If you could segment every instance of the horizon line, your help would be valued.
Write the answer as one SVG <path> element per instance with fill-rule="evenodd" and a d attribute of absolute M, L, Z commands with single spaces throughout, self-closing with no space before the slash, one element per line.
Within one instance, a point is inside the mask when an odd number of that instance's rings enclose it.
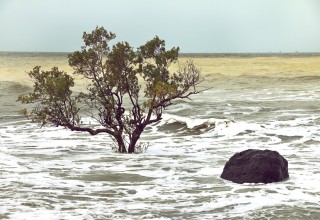
<path fill-rule="evenodd" d="M 259 52 L 249 52 L 243 51 L 245 52 L 179 52 L 179 54 L 273 54 L 286 54 L 303 53 L 319 53 L 320 55 L 320 51 L 277 51 Z M 72 53 L 76 51 L 23 51 L 11 50 L 13 51 L 0 50 L 0 53 Z"/>

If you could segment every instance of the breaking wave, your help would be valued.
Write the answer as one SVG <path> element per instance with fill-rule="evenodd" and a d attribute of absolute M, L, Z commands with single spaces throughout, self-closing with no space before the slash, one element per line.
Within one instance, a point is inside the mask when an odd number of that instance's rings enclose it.
<path fill-rule="evenodd" d="M 215 130 L 215 128 L 228 127 L 230 124 L 235 123 L 231 120 L 224 119 L 206 118 L 193 118 L 168 114 L 163 114 L 162 119 L 158 124 L 154 125 L 155 126 L 157 131 L 165 132 L 166 133 L 173 132 L 177 134 L 183 134 L 187 135 L 192 134 L 200 134 Z"/>
<path fill-rule="evenodd" d="M 3 95 L 18 95 L 30 91 L 30 87 L 26 85 L 24 85 L 20 83 L 12 81 L 0 81 L 0 94 Z"/>

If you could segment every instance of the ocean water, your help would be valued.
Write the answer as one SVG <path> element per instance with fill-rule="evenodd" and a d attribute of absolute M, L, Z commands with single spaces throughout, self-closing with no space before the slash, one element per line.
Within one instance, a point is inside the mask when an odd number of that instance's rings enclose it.
<path fill-rule="evenodd" d="M 192 59 L 201 69 L 206 81 L 202 86 L 209 89 L 189 100 L 178 101 L 166 111 L 161 122 L 150 127 L 142 134 L 141 141 L 149 144 L 148 150 L 143 154 L 125 155 L 114 153 L 111 148 L 111 139 L 105 135 L 91 136 L 85 133 L 72 132 L 64 129 L 36 124 L 21 116 L 18 110 L 25 107 L 16 102 L 17 96 L 30 92 L 32 85 L 26 73 L 39 64 L 46 70 L 56 65 L 68 72 L 73 72 L 67 64 L 67 54 L 51 53 L 7 53 L 1 52 L 0 60 L 0 219 L 200 219 L 320 219 L 320 211 L 320 55 L 240 55 L 192 55 Z M 234 153 L 250 148 L 276 150 L 288 160 L 290 178 L 284 182 L 268 184 L 236 184 L 219 178 L 225 163 Z M 78 85 L 74 90 L 82 90 L 85 84 L 78 78 Z M 190 57 L 182 56 L 182 61 Z"/>

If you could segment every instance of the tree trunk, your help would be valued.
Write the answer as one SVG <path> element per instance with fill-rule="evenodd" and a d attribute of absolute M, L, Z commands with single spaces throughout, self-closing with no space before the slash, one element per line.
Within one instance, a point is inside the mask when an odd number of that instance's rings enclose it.
<path fill-rule="evenodd" d="M 134 153 L 135 151 L 135 147 L 137 142 L 140 137 L 141 133 L 142 133 L 143 129 L 139 128 L 136 128 L 132 134 L 132 136 L 130 140 L 130 143 L 128 149 L 128 153 Z"/>
<path fill-rule="evenodd" d="M 129 148 L 128 149 L 128 153 L 134 153 L 135 151 L 135 146 L 137 142 L 138 139 L 136 138 L 132 138 L 130 141 Z"/>
<path fill-rule="evenodd" d="M 125 145 L 125 144 L 121 135 L 117 136 L 115 136 L 116 142 L 117 140 L 118 148 L 118 152 L 121 153 L 127 153 L 127 151 Z"/>

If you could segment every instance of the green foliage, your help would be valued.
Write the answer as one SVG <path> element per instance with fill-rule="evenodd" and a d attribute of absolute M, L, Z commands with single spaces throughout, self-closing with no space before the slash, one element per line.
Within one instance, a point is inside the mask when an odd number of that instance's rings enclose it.
<path fill-rule="evenodd" d="M 83 33 L 84 46 L 80 50 L 69 55 L 69 65 L 74 68 L 74 73 L 90 80 L 87 91 L 73 96 L 71 89 L 74 85 L 73 78 L 55 67 L 50 71 L 40 71 L 40 67 L 35 67 L 29 74 L 34 81 L 34 91 L 28 95 L 18 98 L 23 103 L 32 103 L 36 104 L 30 115 L 35 120 L 45 123 L 51 123 L 57 126 L 63 126 L 72 130 L 89 132 L 92 136 L 102 132 L 111 135 L 118 146 L 118 151 L 124 153 L 132 153 L 141 148 L 137 147 L 137 142 L 145 127 L 160 120 L 164 109 L 172 104 L 172 100 L 186 98 L 199 92 L 194 87 L 201 82 L 200 71 L 189 61 L 180 67 L 178 71 L 174 73 L 169 72 L 170 65 L 178 60 L 179 47 L 166 50 L 164 41 L 157 36 L 136 50 L 131 47 L 128 42 L 120 42 L 109 48 L 109 42 L 115 38 L 115 34 L 109 32 L 102 27 L 98 27 L 91 33 Z M 87 110 L 86 114 L 97 120 L 103 128 L 96 129 L 91 127 L 86 127 L 80 124 L 79 108 L 80 104 Z M 138 78 L 139 74 L 144 81 L 144 97 L 140 99 L 141 87 Z M 124 108 L 124 102 L 131 107 Z"/>
<path fill-rule="evenodd" d="M 71 97 L 72 93 L 70 88 L 74 86 L 74 82 L 73 78 L 66 74 L 65 72 L 59 71 L 57 67 L 53 67 L 50 71 L 40 71 L 40 66 L 38 66 L 28 73 L 34 82 L 34 91 L 28 95 L 19 97 L 18 101 L 26 104 L 31 103 L 35 103 L 37 104 L 31 113 L 31 118 L 36 121 L 40 121 L 43 125 L 49 122 L 54 124 L 58 126 L 61 125 L 65 125 L 66 123 L 75 124 L 79 123 L 80 119 L 78 115 L 79 110 L 76 104 L 76 99 Z"/>

